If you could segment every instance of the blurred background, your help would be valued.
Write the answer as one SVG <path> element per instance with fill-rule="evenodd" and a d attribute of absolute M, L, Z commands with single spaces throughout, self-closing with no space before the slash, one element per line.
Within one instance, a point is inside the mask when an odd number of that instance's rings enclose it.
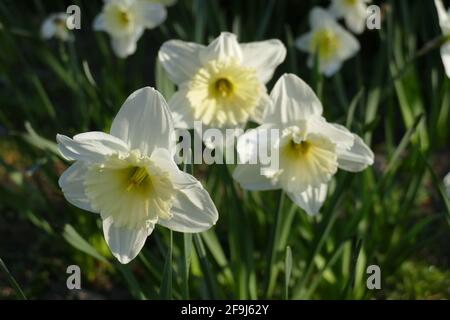
<path fill-rule="evenodd" d="M 445 75 L 438 48 L 422 51 L 441 33 L 433 1 L 405 0 L 372 1 L 381 7 L 381 30 L 367 30 L 359 37 L 362 50 L 331 78 L 323 78 L 306 67 L 307 55 L 293 47 L 294 39 L 309 30 L 308 13 L 315 6 L 328 7 L 330 1 L 180 0 L 168 8 L 168 18 L 160 27 L 144 32 L 135 54 L 123 60 L 113 54 L 107 33 L 92 31 L 93 18 L 102 10 L 102 1 L 21 1 L 5 0 L 0 2 L 0 256 L 8 270 L 0 267 L 0 299 L 14 299 L 18 297 L 12 276 L 29 299 L 207 298 L 287 298 L 317 299 L 450 299 L 450 204 L 441 181 L 450 168 L 450 81 Z M 226 166 L 195 166 L 194 174 L 207 188 L 218 208 L 220 217 L 216 226 L 188 243 L 182 234 L 173 233 L 172 285 L 169 295 L 164 289 L 166 253 L 170 237 L 169 230 L 157 227 L 140 254 L 130 265 L 121 265 L 113 259 L 104 241 L 98 217 L 75 207 L 65 201 L 56 181 L 68 165 L 58 154 L 55 143 L 56 133 L 71 135 L 91 130 L 108 131 L 113 118 L 128 94 L 144 86 L 155 86 L 168 100 L 175 90 L 157 61 L 157 53 L 164 40 L 179 39 L 207 44 L 222 31 L 233 31 L 242 43 L 278 37 L 286 46 L 289 54 L 268 85 L 269 91 L 280 74 L 295 73 L 312 86 L 322 99 L 327 120 L 345 125 L 363 137 L 375 152 L 375 165 L 359 174 L 339 173 L 334 181 L 320 216 L 311 217 L 285 200 L 279 225 L 274 225 L 280 192 L 245 192 L 230 180 Z M 38 31 L 48 14 L 65 11 L 71 3 L 81 7 L 81 30 L 72 31 L 74 41 L 43 40 Z M 373 263 L 381 267 L 382 290 L 368 290 L 366 268 Z M 67 290 L 68 265 L 79 265 L 82 272 L 82 290 Z M 183 256 L 190 251 L 189 288 L 182 285 L 186 272 Z M 276 231 L 279 236 L 275 242 L 270 239 Z"/>

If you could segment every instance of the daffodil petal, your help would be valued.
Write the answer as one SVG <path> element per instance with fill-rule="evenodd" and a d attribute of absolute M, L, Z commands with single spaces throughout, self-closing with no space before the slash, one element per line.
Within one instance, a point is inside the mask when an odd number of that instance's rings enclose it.
<path fill-rule="evenodd" d="M 267 110 L 263 122 L 266 123 L 288 123 L 294 121 L 307 119 L 312 115 L 321 115 L 323 110 L 321 102 L 313 91 L 305 82 L 295 75 L 291 74 L 285 74 L 276 83 L 270 95 L 272 103 Z"/>
<path fill-rule="evenodd" d="M 268 190 L 279 189 L 278 185 L 273 183 L 270 179 L 263 175 L 261 169 L 263 168 L 261 161 L 258 157 L 259 152 L 258 149 L 261 149 L 265 153 L 264 148 L 268 148 L 267 156 L 270 156 L 272 145 L 270 129 L 274 128 L 266 124 L 254 129 L 249 130 L 238 138 L 236 149 L 238 155 L 239 163 L 233 173 L 233 177 L 244 189 L 251 190 Z"/>
<path fill-rule="evenodd" d="M 327 136 L 330 140 L 336 144 L 337 150 L 347 150 L 351 148 L 354 143 L 354 136 L 348 129 L 343 126 L 336 124 L 328 123 L 323 117 L 311 116 L 308 122 L 308 131 L 313 132 Z"/>
<path fill-rule="evenodd" d="M 175 151 L 174 145 L 175 140 L 172 117 L 165 101 L 161 94 L 154 89 L 149 87 L 145 87 L 134 92 L 127 98 L 114 120 L 111 127 L 111 134 L 121 139 L 126 142 L 130 149 L 139 149 L 141 154 L 150 156 L 155 148 L 167 148 L 171 153 Z"/>
<path fill-rule="evenodd" d="M 326 62 L 321 62 L 320 65 L 320 70 L 326 77 L 330 77 L 336 73 L 341 67 L 342 66 L 342 62 L 338 60 L 334 60 Z"/>
<path fill-rule="evenodd" d="M 137 46 L 137 42 L 142 35 L 144 30 L 141 28 L 134 33 L 130 35 L 116 36 L 111 36 L 111 44 L 115 54 L 120 58 L 124 58 L 128 56 L 133 54 L 136 50 Z"/>
<path fill-rule="evenodd" d="M 103 230 L 105 239 L 113 255 L 118 259 L 120 263 L 125 264 L 129 263 L 132 260 L 138 255 L 144 245 L 147 238 L 152 232 L 154 228 L 154 224 L 149 224 L 138 229 L 133 229 L 126 227 L 116 227 L 112 218 L 108 218 L 103 221 Z"/>
<path fill-rule="evenodd" d="M 332 15 L 327 11 L 319 7 L 314 7 L 311 11 L 309 17 L 310 25 L 313 29 L 316 28 L 321 27 L 334 26 L 338 25 Z"/>
<path fill-rule="evenodd" d="M 98 162 L 103 160 L 105 155 L 110 155 L 117 152 L 127 152 L 128 148 L 126 144 L 118 138 L 102 132 L 89 132 L 77 135 L 72 139 L 66 136 L 58 134 L 56 138 L 60 152 L 67 160 L 78 160 L 90 162 Z"/>
<path fill-rule="evenodd" d="M 172 203 L 171 212 L 173 216 L 169 219 L 159 219 L 158 223 L 170 229 L 180 232 L 200 232 L 208 229 L 215 224 L 218 218 L 217 210 L 208 193 L 197 179 L 191 175 L 179 170 L 168 151 L 164 149 L 156 149 L 151 156 L 152 161 L 163 170 L 169 173 L 170 179 L 177 191 Z"/>
<path fill-rule="evenodd" d="M 73 140 L 79 142 L 86 142 L 91 143 L 96 145 L 102 153 L 108 153 L 111 151 L 127 152 L 129 150 L 126 143 L 120 139 L 110 134 L 104 132 L 96 131 L 89 132 L 78 134 L 73 137 Z"/>
<path fill-rule="evenodd" d="M 350 30 L 356 34 L 360 34 L 365 30 L 366 22 L 366 13 L 365 6 L 361 3 L 353 10 L 346 15 L 345 20 L 347 26 Z"/>
<path fill-rule="evenodd" d="M 446 43 L 448 44 L 444 44 L 440 49 L 441 56 L 446 74 L 448 78 L 449 77 L 450 79 L 450 43 Z"/>
<path fill-rule="evenodd" d="M 195 185 L 199 182 L 196 178 L 191 175 L 184 172 L 179 169 L 174 160 L 172 155 L 166 149 L 158 148 L 154 150 L 151 156 L 151 160 L 160 168 L 164 171 L 169 173 L 170 179 L 173 184 L 175 188 L 180 189 L 197 186 Z"/>
<path fill-rule="evenodd" d="M 251 114 L 250 120 L 251 120 L 259 124 L 262 124 L 264 120 L 265 114 L 272 103 L 272 100 L 271 100 L 269 95 L 265 92 L 261 94 L 260 100 L 258 104 L 253 111 L 252 116 Z"/>
<path fill-rule="evenodd" d="M 200 51 L 199 55 L 201 63 L 205 64 L 213 60 L 219 60 L 233 58 L 238 62 L 242 62 L 243 56 L 241 48 L 237 40 L 236 35 L 226 32 L 222 32 L 219 37 L 212 42 L 205 48 Z"/>
<path fill-rule="evenodd" d="M 326 184 L 322 184 L 316 188 L 308 187 L 308 189 L 300 194 L 288 193 L 287 194 L 292 201 L 304 210 L 308 215 L 314 215 L 318 214 L 326 198 L 328 186 Z"/>
<path fill-rule="evenodd" d="M 105 17 L 103 13 L 99 13 L 95 18 L 93 24 L 93 30 L 98 31 L 106 31 L 105 21 Z"/>
<path fill-rule="evenodd" d="M 444 184 L 448 198 L 450 198 L 450 171 L 444 178 Z"/>
<path fill-rule="evenodd" d="M 271 180 L 261 173 L 262 168 L 260 164 L 238 164 L 233 173 L 233 178 L 240 184 L 243 189 L 254 191 L 274 190 L 280 188 L 279 184 L 274 184 Z"/>
<path fill-rule="evenodd" d="M 258 148 L 262 149 L 266 146 L 270 149 L 274 141 L 271 141 L 271 134 L 270 129 L 274 129 L 276 127 L 267 123 L 256 128 L 248 130 L 238 138 L 236 147 L 238 158 L 240 163 L 253 163 L 257 159 L 258 153 Z"/>
<path fill-rule="evenodd" d="M 441 27 L 444 32 L 448 30 L 449 28 L 450 19 L 450 15 L 446 10 L 445 8 L 442 0 L 435 0 L 435 4 L 437 12 L 438 13 L 439 23 Z"/>
<path fill-rule="evenodd" d="M 40 33 L 41 33 L 41 37 L 44 39 L 49 39 L 53 37 L 55 35 L 56 31 L 56 27 L 53 21 L 54 20 L 49 18 L 45 20 L 45 21 L 42 25 Z"/>
<path fill-rule="evenodd" d="M 370 148 L 369 148 L 359 136 L 354 135 L 354 143 L 350 150 L 338 150 L 338 162 L 339 168 L 348 171 L 353 172 L 357 172 L 361 171 L 365 169 L 369 166 L 373 164 L 374 160 L 374 155 Z"/>
<path fill-rule="evenodd" d="M 192 42 L 187 42 L 179 40 L 170 40 L 163 44 L 159 51 L 159 60 L 168 74 L 169 78 L 175 83 L 179 85 L 184 82 L 190 80 L 201 67 L 199 59 L 199 52 L 206 47 Z"/>
<path fill-rule="evenodd" d="M 88 170 L 86 164 L 82 161 L 77 161 L 69 167 L 61 176 L 58 181 L 59 186 L 60 186 L 67 201 L 77 207 L 87 211 L 96 212 L 91 208 L 90 202 L 85 193 L 84 179 Z"/>
<path fill-rule="evenodd" d="M 243 58 L 243 64 L 249 67 L 253 67 L 257 70 L 257 74 L 261 82 L 265 84 L 271 79 L 276 68 L 285 60 L 286 54 L 286 49 L 283 43 L 277 39 L 256 42 L 246 43 L 240 45 L 242 50 Z"/>
<path fill-rule="evenodd" d="M 160 4 L 156 3 L 152 3 L 144 1 L 135 1 L 131 8 L 132 11 L 136 17 L 137 23 L 149 29 L 155 28 L 159 25 L 165 20 L 167 16 L 167 12 L 165 8 Z"/>
<path fill-rule="evenodd" d="M 194 126 L 194 111 L 187 97 L 188 89 L 182 87 L 170 98 L 169 102 L 169 108 L 172 114 L 174 122 L 174 127 L 180 129 L 192 129 Z"/>
<path fill-rule="evenodd" d="M 339 26 L 339 27 L 334 30 L 338 33 L 338 35 L 342 42 L 338 54 L 342 61 L 350 58 L 356 54 L 360 49 L 360 46 L 358 41 L 355 37 L 355 36 L 348 32 L 346 30 Z"/>
<path fill-rule="evenodd" d="M 198 181 L 196 184 L 183 189 L 179 189 L 173 200 L 171 212 L 173 215 L 171 219 L 166 220 L 160 219 L 158 223 L 174 231 L 192 233 L 205 231 L 214 225 L 217 221 L 218 217 L 218 213 L 216 208 L 208 193 Z"/>
<path fill-rule="evenodd" d="M 295 40 L 295 46 L 299 49 L 305 52 L 309 52 L 311 47 L 311 43 L 313 35 L 312 31 L 307 33 L 299 37 Z"/>

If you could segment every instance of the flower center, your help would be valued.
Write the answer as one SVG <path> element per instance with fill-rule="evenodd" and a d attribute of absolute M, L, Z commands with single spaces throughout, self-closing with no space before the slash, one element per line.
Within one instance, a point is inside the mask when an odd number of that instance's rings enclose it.
<path fill-rule="evenodd" d="M 120 10 L 119 15 L 119 19 L 123 25 L 127 25 L 130 22 L 131 18 L 128 12 L 124 10 Z"/>
<path fill-rule="evenodd" d="M 133 14 L 126 6 L 113 2 L 108 2 L 104 9 L 104 17 L 106 29 L 108 32 L 115 36 L 120 36 L 127 35 L 133 32 L 134 26 L 133 20 L 134 20 Z"/>
<path fill-rule="evenodd" d="M 319 59 L 328 59 L 334 56 L 340 46 L 340 42 L 337 36 L 333 30 L 327 29 L 322 29 L 315 32 L 313 36 L 312 43 L 313 50 L 318 51 Z"/>
<path fill-rule="evenodd" d="M 298 143 L 293 140 L 291 140 L 291 148 L 296 152 L 297 152 L 302 155 L 306 155 L 307 154 L 311 147 L 311 143 L 310 143 L 306 141 L 302 141 L 299 143 Z"/>
<path fill-rule="evenodd" d="M 113 217 L 115 225 L 139 228 L 148 222 L 155 223 L 160 219 L 169 219 L 173 216 L 170 211 L 175 190 L 168 173 L 157 166 L 146 156 L 142 156 L 138 150 L 133 150 L 129 154 L 123 155 L 116 154 L 108 157 L 103 163 L 94 165 L 89 168 L 84 181 L 86 195 L 89 199 L 93 209 L 101 214 L 103 218 Z"/>
<path fill-rule="evenodd" d="M 223 97 L 227 97 L 228 95 L 232 94 L 233 90 L 233 85 L 228 79 L 222 78 L 220 79 L 218 79 L 215 84 L 215 88 L 217 92 L 217 94 Z"/>
<path fill-rule="evenodd" d="M 149 175 L 146 169 L 142 167 L 132 167 L 130 170 L 129 168 L 130 174 L 128 182 L 130 182 L 126 188 L 126 191 L 132 191 L 132 190 L 143 186 L 145 187 L 149 184 L 151 184 L 151 180 Z"/>
<path fill-rule="evenodd" d="M 56 18 L 54 21 L 54 25 L 58 28 L 66 28 L 66 20 L 61 18 Z"/>
<path fill-rule="evenodd" d="M 263 87 L 258 78 L 255 69 L 242 66 L 239 62 L 233 59 L 212 60 L 198 70 L 188 85 L 187 98 L 194 114 L 194 119 L 203 122 L 203 124 L 219 128 L 224 128 L 234 126 L 245 123 L 256 111 L 262 93 Z"/>

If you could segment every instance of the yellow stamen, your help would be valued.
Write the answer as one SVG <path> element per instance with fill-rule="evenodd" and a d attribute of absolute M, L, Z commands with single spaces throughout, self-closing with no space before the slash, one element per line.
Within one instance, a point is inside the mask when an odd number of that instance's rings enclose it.
<path fill-rule="evenodd" d="M 317 31 L 314 35 L 312 44 L 314 50 L 318 50 L 319 58 L 327 59 L 335 55 L 340 45 L 339 40 L 333 30 L 326 29 L 322 29 Z"/>
<path fill-rule="evenodd" d="M 311 144 L 310 143 L 306 141 L 302 141 L 299 143 L 294 142 L 294 140 L 291 141 L 291 146 L 294 150 L 303 155 L 306 155 L 310 149 L 311 148 Z"/>
<path fill-rule="evenodd" d="M 214 60 L 209 62 L 200 68 L 189 83 L 189 89 L 187 97 L 193 110 L 194 119 L 202 121 L 206 125 L 221 128 L 238 125 L 246 122 L 250 116 L 252 116 L 256 110 L 262 93 L 263 88 L 260 83 L 254 68 L 242 66 L 239 61 L 230 58 L 228 59 Z"/>
<path fill-rule="evenodd" d="M 233 85 L 229 80 L 225 78 L 220 78 L 222 79 L 218 79 L 215 84 L 215 88 L 219 96 L 226 97 L 231 94 L 232 94 L 233 90 Z"/>
<path fill-rule="evenodd" d="M 126 189 L 126 191 L 131 191 L 133 188 L 138 187 L 144 183 L 146 183 L 146 180 L 149 179 L 149 175 L 146 169 L 141 167 L 133 167 L 130 172 L 129 183 Z"/>
<path fill-rule="evenodd" d="M 131 20 L 130 17 L 129 13 L 125 11 L 120 11 L 120 19 L 121 23 L 124 23 L 122 24 L 127 25 L 130 21 Z"/>
<path fill-rule="evenodd" d="M 57 27 L 64 28 L 66 27 L 66 20 L 64 19 L 58 18 L 54 20 L 54 23 Z"/>

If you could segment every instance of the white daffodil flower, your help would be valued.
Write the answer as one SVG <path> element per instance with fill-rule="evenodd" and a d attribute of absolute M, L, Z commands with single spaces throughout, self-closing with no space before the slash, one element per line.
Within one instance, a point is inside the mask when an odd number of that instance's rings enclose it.
<path fill-rule="evenodd" d="M 445 176 L 444 181 L 444 183 L 446 190 L 447 195 L 450 199 L 450 172 Z"/>
<path fill-rule="evenodd" d="M 337 18 L 344 18 L 347 28 L 356 34 L 361 34 L 365 30 L 367 14 L 367 3 L 372 2 L 369 0 L 333 0 L 329 8 L 329 12 Z"/>
<path fill-rule="evenodd" d="M 298 49 L 310 53 L 307 63 L 310 68 L 314 66 L 315 55 L 317 58 L 320 72 L 327 76 L 331 76 L 339 70 L 343 62 L 353 56 L 359 51 L 360 47 L 358 40 L 350 33 L 340 26 L 330 14 L 321 8 L 316 7 L 311 10 L 309 18 L 312 30 L 306 34 L 297 38 L 295 44 Z"/>
<path fill-rule="evenodd" d="M 435 0 L 435 4 L 438 14 L 440 27 L 444 36 L 447 36 L 447 41 L 441 46 L 440 51 L 446 74 L 450 79 L 450 8 L 446 11 L 442 0 Z"/>
<path fill-rule="evenodd" d="M 164 43 L 159 52 L 159 60 L 173 82 L 178 86 L 178 90 L 169 101 L 169 105 L 175 120 L 175 127 L 183 129 L 192 129 L 194 121 L 201 121 L 202 125 L 219 129 L 242 127 L 249 120 L 260 122 L 263 113 L 269 101 L 265 85 L 271 78 L 277 66 L 285 60 L 286 50 L 281 41 L 274 39 L 265 41 L 246 43 L 238 43 L 236 36 L 228 32 L 224 32 L 207 46 L 178 40 L 171 40 Z"/>
<path fill-rule="evenodd" d="M 67 26 L 67 19 L 70 17 L 65 13 L 55 13 L 48 16 L 44 21 L 41 27 L 40 33 L 42 38 L 47 40 L 54 37 L 62 41 L 66 41 L 70 40 L 70 32 Z"/>
<path fill-rule="evenodd" d="M 322 117 L 322 104 L 309 86 L 296 76 L 292 74 L 285 74 L 276 83 L 271 93 L 270 97 L 273 102 L 264 117 L 264 125 L 249 131 L 239 137 L 237 147 L 240 164 L 236 167 L 233 176 L 245 190 L 260 190 L 283 189 L 291 199 L 295 203 L 311 215 L 318 213 L 326 197 L 328 184 L 338 168 L 348 171 L 355 172 L 362 171 L 368 166 L 373 164 L 374 157 L 373 153 L 360 137 L 352 133 L 341 125 L 329 123 Z M 271 146 L 271 153 L 278 152 L 279 167 L 271 170 L 260 170 L 264 167 L 260 164 L 248 164 L 250 159 L 257 159 L 254 153 L 260 149 L 259 144 Z M 278 129 L 280 134 L 276 141 L 270 141 L 272 136 L 267 132 L 273 129 Z"/>
<path fill-rule="evenodd" d="M 76 135 L 72 139 L 63 135 L 57 135 L 59 150 L 66 159 L 76 161 L 60 177 L 59 184 L 67 200 L 79 208 L 101 214 L 104 236 L 113 255 L 122 263 L 127 263 L 136 257 L 157 223 L 174 231 L 194 233 L 206 230 L 216 223 L 219 215 L 208 193 L 194 177 L 179 170 L 173 159 L 175 151 L 173 121 L 164 99 L 156 90 L 146 87 L 135 92 L 128 97 L 112 123 L 110 134 L 99 132 L 89 132 Z"/>
<path fill-rule="evenodd" d="M 118 57 L 123 58 L 133 54 L 136 50 L 137 43 L 145 29 L 151 29 L 158 26 L 166 19 L 167 13 L 166 9 L 160 4 L 153 3 L 142 0 L 105 0 L 102 12 L 95 18 L 93 26 L 94 30 L 107 32 L 110 36 L 113 50 Z"/>

